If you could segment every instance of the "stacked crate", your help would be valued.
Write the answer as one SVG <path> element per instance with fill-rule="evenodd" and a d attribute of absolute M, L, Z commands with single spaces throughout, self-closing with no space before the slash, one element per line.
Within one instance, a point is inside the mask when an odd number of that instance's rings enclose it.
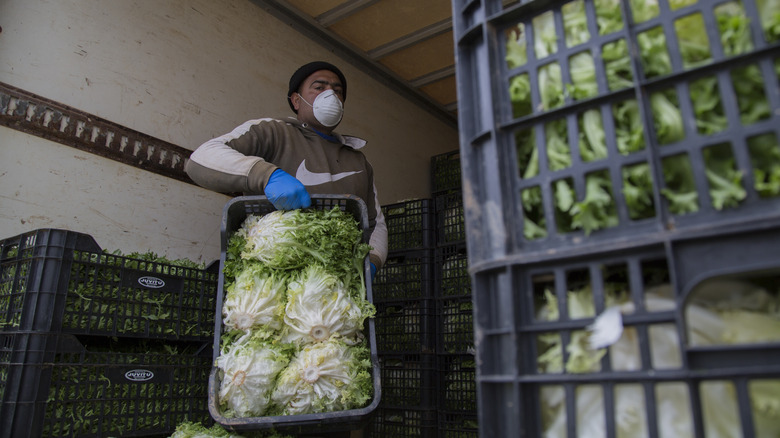
<path fill-rule="evenodd" d="M 764 406 L 780 406 L 780 338 L 775 330 L 780 279 L 780 68 L 780 8 L 771 2 L 670 0 L 572 1 L 535 0 L 515 2 L 454 0 L 453 27 L 458 64 L 459 132 L 464 188 L 468 188 L 468 248 L 474 295 L 479 426 L 481 436 L 539 437 L 612 436 L 778 436 L 780 420 Z"/>
<path fill-rule="evenodd" d="M 471 285 L 468 269 L 468 257 L 466 245 L 465 223 L 461 185 L 461 167 L 459 151 L 454 151 L 432 157 L 432 185 L 436 211 L 436 238 L 434 268 L 434 294 L 436 305 L 437 366 L 439 379 L 438 403 L 438 430 L 441 437 L 474 437 L 478 436 L 477 401 L 475 379 L 473 312 Z"/>
<path fill-rule="evenodd" d="M 39 229 L 0 241 L 0 437 L 27 436 L 143 436 L 169 434 L 184 420 L 209 423 L 206 394 L 211 357 L 218 265 L 213 263 L 206 269 L 179 266 L 105 253 L 90 235 L 65 230 Z"/>
<path fill-rule="evenodd" d="M 386 263 L 378 272 L 372 286 L 376 315 L 377 350 L 381 366 L 382 398 L 369 429 L 372 437 L 436 437 L 436 368 L 433 287 L 434 209 L 431 199 L 418 199 L 382 206 L 388 230 L 388 257 Z"/>

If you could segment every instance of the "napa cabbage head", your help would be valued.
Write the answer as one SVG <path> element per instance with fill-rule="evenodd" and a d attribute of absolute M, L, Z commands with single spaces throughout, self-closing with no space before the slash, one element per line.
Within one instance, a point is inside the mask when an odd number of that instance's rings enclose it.
<path fill-rule="evenodd" d="M 216 365 L 220 371 L 221 377 L 221 385 L 219 391 L 219 402 L 225 417 L 242 417 L 263 416 L 268 407 L 274 382 L 278 375 L 289 362 L 291 354 L 290 347 L 266 341 L 264 336 L 257 334 L 244 336 L 231 345 L 228 350 L 223 350 L 216 360 Z"/>
<path fill-rule="evenodd" d="M 288 284 L 287 293 L 287 302 L 284 314 L 284 330 L 283 341 L 299 344 L 305 344 L 325 341 L 334 336 L 343 338 L 345 342 L 353 344 L 362 340 L 362 331 L 365 319 L 375 314 L 375 307 L 366 300 L 354 299 L 340 279 L 320 266 L 312 265 L 303 270 L 298 277 Z"/>
<path fill-rule="evenodd" d="M 363 345 L 350 346 L 338 339 L 332 338 L 324 342 L 306 345 L 296 353 L 287 367 L 279 374 L 272 398 L 279 415 L 290 415 L 347 410 L 363 407 L 372 398 L 373 386 L 370 372 L 371 366 L 369 349 Z"/>
<path fill-rule="evenodd" d="M 297 239 L 297 235 L 300 231 L 304 215 L 301 210 L 295 210 L 283 211 L 277 210 L 262 216 L 254 215 L 247 216 L 237 233 L 245 242 L 241 254 L 242 259 L 257 260 L 274 269 L 293 269 L 304 265 L 313 257 L 319 256 L 314 251 L 304 245 Z"/>
<path fill-rule="evenodd" d="M 270 269 L 291 271 L 301 269 L 312 264 L 320 264 L 339 277 L 346 284 L 364 294 L 365 288 L 363 263 L 370 249 L 369 245 L 363 242 L 363 234 L 355 218 L 346 212 L 335 207 L 329 210 L 304 210 L 274 211 L 263 216 L 249 215 L 238 230 L 230 237 L 228 246 L 225 275 L 237 275 L 243 264 L 250 260 L 260 262 Z"/>
<path fill-rule="evenodd" d="M 228 329 L 241 330 L 247 332 L 251 329 L 261 327 L 272 330 L 280 330 L 282 326 L 285 300 L 286 276 L 268 270 L 258 263 L 247 263 L 232 283 L 228 285 L 223 307 L 223 323 Z"/>

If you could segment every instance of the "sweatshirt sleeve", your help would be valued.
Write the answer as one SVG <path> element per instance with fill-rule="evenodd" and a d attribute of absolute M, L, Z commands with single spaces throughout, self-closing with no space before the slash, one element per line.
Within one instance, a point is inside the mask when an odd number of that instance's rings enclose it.
<path fill-rule="evenodd" d="M 378 269 L 382 267 L 386 260 L 388 252 L 388 232 L 384 216 L 380 206 L 379 201 L 375 185 L 373 188 L 373 200 L 368 207 L 373 209 L 376 215 L 369 239 L 369 244 L 372 248 L 369 254 L 369 259 Z"/>
<path fill-rule="evenodd" d="M 262 158 L 263 153 L 259 136 L 259 124 L 270 119 L 259 119 L 248 121 L 226 134 L 207 141 L 198 147 L 190 156 L 185 165 L 185 171 L 195 183 L 205 188 L 216 191 L 226 193 L 242 192 L 246 194 L 264 194 L 263 190 L 268 179 L 277 167 Z"/>

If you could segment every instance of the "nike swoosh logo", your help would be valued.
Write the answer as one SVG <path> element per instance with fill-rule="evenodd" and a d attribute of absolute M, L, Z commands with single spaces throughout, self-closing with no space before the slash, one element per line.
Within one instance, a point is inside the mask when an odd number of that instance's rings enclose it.
<path fill-rule="evenodd" d="M 296 179 L 297 179 L 307 186 L 311 186 L 323 184 L 329 182 L 333 182 L 361 172 L 362 171 L 356 171 L 342 172 L 337 174 L 323 173 L 316 173 L 308 170 L 305 165 L 305 160 L 303 160 L 296 171 Z"/>

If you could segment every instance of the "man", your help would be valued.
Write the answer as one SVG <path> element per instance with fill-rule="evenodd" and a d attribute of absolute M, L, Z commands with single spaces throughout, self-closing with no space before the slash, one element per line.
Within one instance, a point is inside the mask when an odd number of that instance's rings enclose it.
<path fill-rule="evenodd" d="M 287 96 L 290 107 L 298 115 L 284 120 L 266 118 L 247 121 L 229 133 L 208 141 L 194 150 L 185 166 L 186 173 L 198 184 L 209 189 L 222 192 L 242 192 L 248 195 L 264 194 L 277 209 L 287 210 L 311 206 L 310 194 L 354 194 L 367 204 L 371 249 L 369 256 L 373 276 L 387 258 L 387 230 L 374 183 L 372 167 L 359 149 L 366 144 L 365 140 L 333 132 L 342 119 L 344 102 L 347 94 L 347 81 L 341 71 L 330 63 L 318 61 L 303 65 L 291 76 Z"/>

